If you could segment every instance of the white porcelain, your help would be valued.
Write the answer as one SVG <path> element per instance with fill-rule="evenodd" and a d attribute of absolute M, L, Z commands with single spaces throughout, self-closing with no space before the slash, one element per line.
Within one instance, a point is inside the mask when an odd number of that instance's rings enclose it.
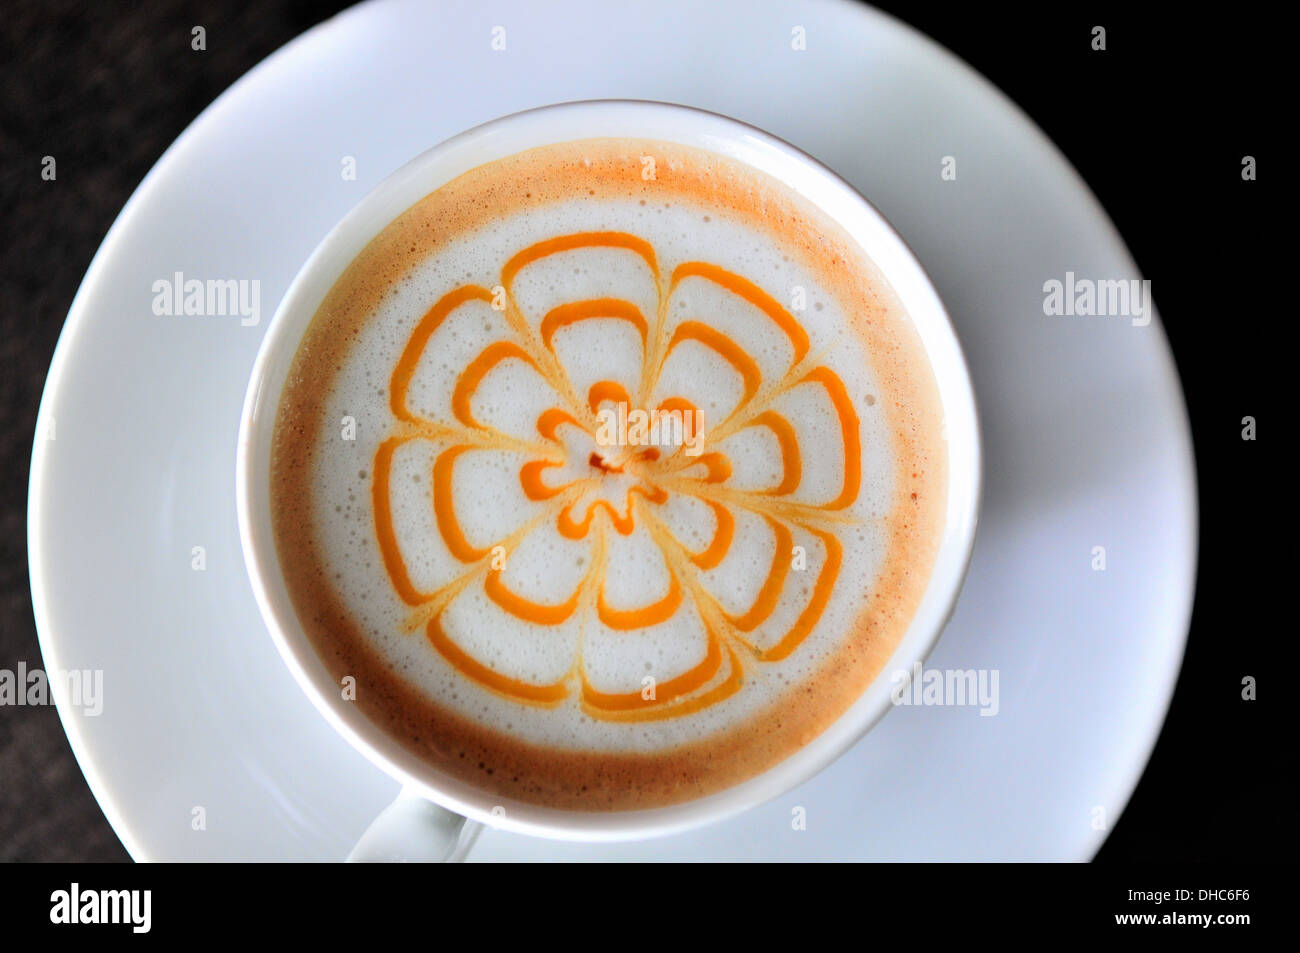
<path fill-rule="evenodd" d="M 458 862 L 464 860 L 483 830 L 483 825 L 442 807 L 425 797 L 420 789 L 404 787 L 393 802 L 371 823 L 347 858 L 348 862 Z"/>
<path fill-rule="evenodd" d="M 933 42 L 870 8 L 847 2 L 584 0 L 497 0 L 490 8 L 406 1 L 363 4 L 314 29 L 251 72 L 194 122 L 147 177 L 107 236 L 73 304 L 50 371 L 33 458 L 28 530 L 33 596 L 45 667 L 103 669 L 105 711 L 93 718 L 61 700 L 60 714 L 87 781 L 126 848 L 139 860 L 339 860 L 401 788 L 327 725 L 294 682 L 266 633 L 240 558 L 233 473 L 240 403 L 271 311 L 319 240 L 376 184 L 432 144 L 494 117 L 546 103 L 602 96 L 684 102 L 748 121 L 808 151 L 869 197 L 914 249 L 946 304 L 971 369 L 982 422 L 985 480 L 979 532 L 960 604 L 926 665 L 1000 670 L 1001 710 L 997 718 L 958 708 L 905 708 L 892 712 L 837 761 L 792 791 L 735 817 L 682 834 L 631 842 L 561 842 L 486 828 L 470 860 L 1087 860 L 1123 811 L 1162 724 L 1183 653 L 1195 571 L 1196 499 L 1189 432 L 1177 376 L 1158 317 L 1148 327 L 1042 315 L 1042 282 L 1061 275 L 1136 276 L 1138 270 L 1096 199 L 1043 134 L 995 88 Z M 173 273 L 261 279 L 263 321 L 155 318 L 150 283 Z M 507 26 L 507 50 L 491 50 L 492 26 Z M 1091 549 L 1106 546 L 1108 570 L 1091 571 Z M 956 157 L 958 179 L 940 181 L 941 160 Z M 191 549 L 206 547 L 206 571 L 191 570 Z M 793 27 L 804 27 L 807 50 L 790 50 Z M 339 176 L 343 157 L 356 158 L 356 181 Z M 194 808 L 205 808 L 206 830 L 193 829 Z M 806 830 L 791 829 L 794 809 L 804 809 Z"/>
<path fill-rule="evenodd" d="M 663 103 L 606 100 L 553 105 L 497 119 L 456 136 L 417 157 L 378 186 L 331 231 L 293 280 L 268 328 L 252 372 L 242 415 L 236 461 L 236 495 L 244 557 L 262 614 L 282 656 L 319 711 L 358 750 L 400 782 L 450 810 L 500 829 L 547 837 L 588 840 L 632 839 L 676 833 L 730 816 L 786 792 L 835 759 L 891 708 L 889 673 L 909 669 L 928 654 L 954 607 L 971 553 L 979 501 L 980 457 L 974 398 L 961 350 L 942 304 L 918 262 L 885 219 L 845 182 L 805 154 L 757 129 L 713 113 Z M 563 810 L 504 798 L 469 785 L 415 756 L 343 698 L 336 680 L 316 656 L 289 599 L 270 526 L 270 451 L 279 397 L 302 335 L 338 276 L 386 225 L 432 191 L 479 165 L 543 145 L 603 136 L 638 137 L 674 142 L 719 153 L 783 182 L 834 218 L 882 270 L 917 329 L 938 381 L 949 457 L 945 525 L 928 585 L 908 629 L 880 676 L 832 725 L 790 757 L 757 776 L 715 794 L 665 808 L 617 812 Z"/>

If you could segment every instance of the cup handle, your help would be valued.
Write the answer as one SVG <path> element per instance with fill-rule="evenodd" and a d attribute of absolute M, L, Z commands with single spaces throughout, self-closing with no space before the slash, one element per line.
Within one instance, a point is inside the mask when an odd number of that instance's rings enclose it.
<path fill-rule="evenodd" d="M 424 798 L 411 788 L 404 787 L 395 800 L 371 823 L 347 858 L 347 862 L 462 862 L 481 832 L 483 825 L 444 808 Z"/>

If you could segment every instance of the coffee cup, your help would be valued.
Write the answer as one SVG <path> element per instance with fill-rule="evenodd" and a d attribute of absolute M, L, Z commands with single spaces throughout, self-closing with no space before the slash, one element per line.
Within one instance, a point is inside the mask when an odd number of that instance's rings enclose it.
<path fill-rule="evenodd" d="M 640 101 L 590 101 L 542 107 L 486 123 L 435 146 L 394 173 L 356 206 L 322 241 L 293 280 L 265 333 L 249 382 L 239 432 L 236 481 L 240 539 L 249 576 L 266 627 L 295 679 L 327 722 L 369 760 L 402 784 L 402 795 L 367 830 L 351 859 L 449 860 L 462 858 L 482 824 L 539 837 L 593 841 L 629 840 L 677 833 L 731 816 L 786 792 L 828 765 L 866 733 L 891 707 L 891 683 L 881 673 L 910 669 L 928 655 L 952 612 L 970 559 L 979 505 L 981 455 L 975 404 L 964 358 L 943 304 L 916 258 L 882 215 L 842 179 L 810 157 L 771 135 L 729 118 L 683 106 Z M 933 482 L 935 523 L 927 558 L 933 559 L 897 632 L 873 667 L 876 677 L 856 689 L 851 700 L 761 770 L 693 796 L 640 806 L 631 801 L 615 810 L 584 807 L 578 799 L 515 797 L 413 750 L 340 688 L 339 669 L 323 660 L 319 644 L 310 637 L 286 577 L 283 547 L 277 547 L 272 464 L 278 413 L 304 337 L 341 277 L 392 223 L 422 200 L 477 169 L 535 150 L 596 139 L 650 141 L 713 154 L 730 168 L 749 170 L 781 184 L 795 199 L 820 211 L 870 262 L 908 319 L 933 380 L 937 432 L 945 455 L 944 480 Z M 465 660 L 461 673 L 506 696 L 480 662 Z M 593 451 L 591 465 L 603 473 L 621 472 L 623 456 L 603 458 Z M 770 648 L 754 652 L 759 659 L 779 654 Z M 753 297 L 762 308 L 776 309 L 766 298 Z M 378 476 L 363 468 L 362 477 L 373 482 Z M 589 690 L 596 701 L 612 696 Z"/>

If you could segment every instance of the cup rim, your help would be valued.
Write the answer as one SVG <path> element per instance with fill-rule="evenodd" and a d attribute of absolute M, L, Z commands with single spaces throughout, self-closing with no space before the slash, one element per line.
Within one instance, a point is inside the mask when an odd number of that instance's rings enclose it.
<path fill-rule="evenodd" d="M 559 103 L 516 112 L 470 128 L 426 150 L 389 175 L 354 206 L 315 247 L 286 290 L 259 345 L 242 408 L 236 452 L 236 508 L 245 567 L 264 623 L 293 677 L 328 723 L 365 757 L 390 776 L 449 810 L 500 829 L 550 838 L 595 841 L 626 840 L 677 833 L 727 818 L 787 792 L 823 769 L 868 732 L 891 708 L 885 675 L 926 660 L 952 614 L 969 567 L 982 493 L 982 444 L 973 386 L 955 330 L 931 279 L 901 235 L 870 202 L 839 175 L 788 142 L 744 122 L 695 107 L 649 100 L 597 99 Z M 945 525 L 922 600 L 887 662 L 851 705 L 822 732 L 785 759 L 730 787 L 669 806 L 621 811 L 586 811 L 549 807 L 497 796 L 437 770 L 344 700 L 304 632 L 285 586 L 270 525 L 269 488 L 270 435 L 289 361 L 322 299 L 358 252 L 413 203 L 471 168 L 537 146 L 608 136 L 660 139 L 714 152 L 772 175 L 819 207 L 865 249 L 902 301 L 922 340 L 940 391 L 949 460 Z M 966 461 L 960 470 L 952 464 L 956 444 Z M 798 185 L 773 170 L 799 175 Z M 557 127 L 586 134 L 550 134 Z"/>

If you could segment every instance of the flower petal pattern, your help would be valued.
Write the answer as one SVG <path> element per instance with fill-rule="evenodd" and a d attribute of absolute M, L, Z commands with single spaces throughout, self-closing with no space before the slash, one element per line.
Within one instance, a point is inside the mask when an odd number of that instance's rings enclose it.
<path fill-rule="evenodd" d="M 842 549 L 833 526 L 860 493 L 860 424 L 842 379 L 810 353 L 809 336 L 794 315 L 754 282 L 705 261 L 684 262 L 665 281 L 654 247 L 632 233 L 591 231 L 558 236 L 521 249 L 504 263 L 496 290 L 468 284 L 448 292 L 419 320 L 391 374 L 392 433 L 379 445 L 373 468 L 372 503 L 383 565 L 397 595 L 411 610 L 407 621 L 460 676 L 521 704 L 555 706 L 574 698 L 591 718 L 613 721 L 667 719 L 702 710 L 741 692 L 752 669 L 790 657 L 816 625 L 839 578 Z M 418 585 L 395 522 L 389 487 L 402 448 L 428 442 L 434 528 L 457 567 L 450 580 L 431 589 Z M 613 288 L 575 301 L 548 300 L 539 308 L 522 303 L 516 290 L 537 267 L 592 250 L 627 266 L 617 274 L 643 274 L 653 300 L 642 290 Z M 502 332 L 469 357 L 435 409 L 427 392 L 413 398 L 417 371 L 449 322 L 487 306 Z M 506 466 L 513 468 L 519 525 L 463 525 L 457 504 L 464 480 L 487 487 Z M 630 409 L 707 423 L 693 444 L 685 434 L 612 446 L 600 436 L 612 414 Z M 809 401 L 835 416 L 839 451 L 829 463 L 806 459 L 800 433 Z M 501 405 L 518 406 L 517 379 L 546 396 L 531 427 L 506 424 Z M 645 684 L 632 676 L 649 643 L 668 636 L 679 651 Z M 499 640 L 459 637 L 448 619 L 500 612 Z M 743 303 L 726 327 L 706 310 L 720 295 Z M 560 593 L 542 593 L 536 579 L 550 566 L 566 580 Z M 489 457 L 496 468 L 482 477 L 462 477 L 462 468 Z M 812 572 L 795 582 L 791 557 L 808 552 Z M 757 457 L 778 461 L 765 473 L 735 463 Z M 730 400 L 716 403 L 720 380 L 731 380 Z M 591 360 L 594 339 L 614 342 Z M 541 640 L 509 650 L 508 639 Z M 707 379 L 712 398 L 692 384 Z"/>

